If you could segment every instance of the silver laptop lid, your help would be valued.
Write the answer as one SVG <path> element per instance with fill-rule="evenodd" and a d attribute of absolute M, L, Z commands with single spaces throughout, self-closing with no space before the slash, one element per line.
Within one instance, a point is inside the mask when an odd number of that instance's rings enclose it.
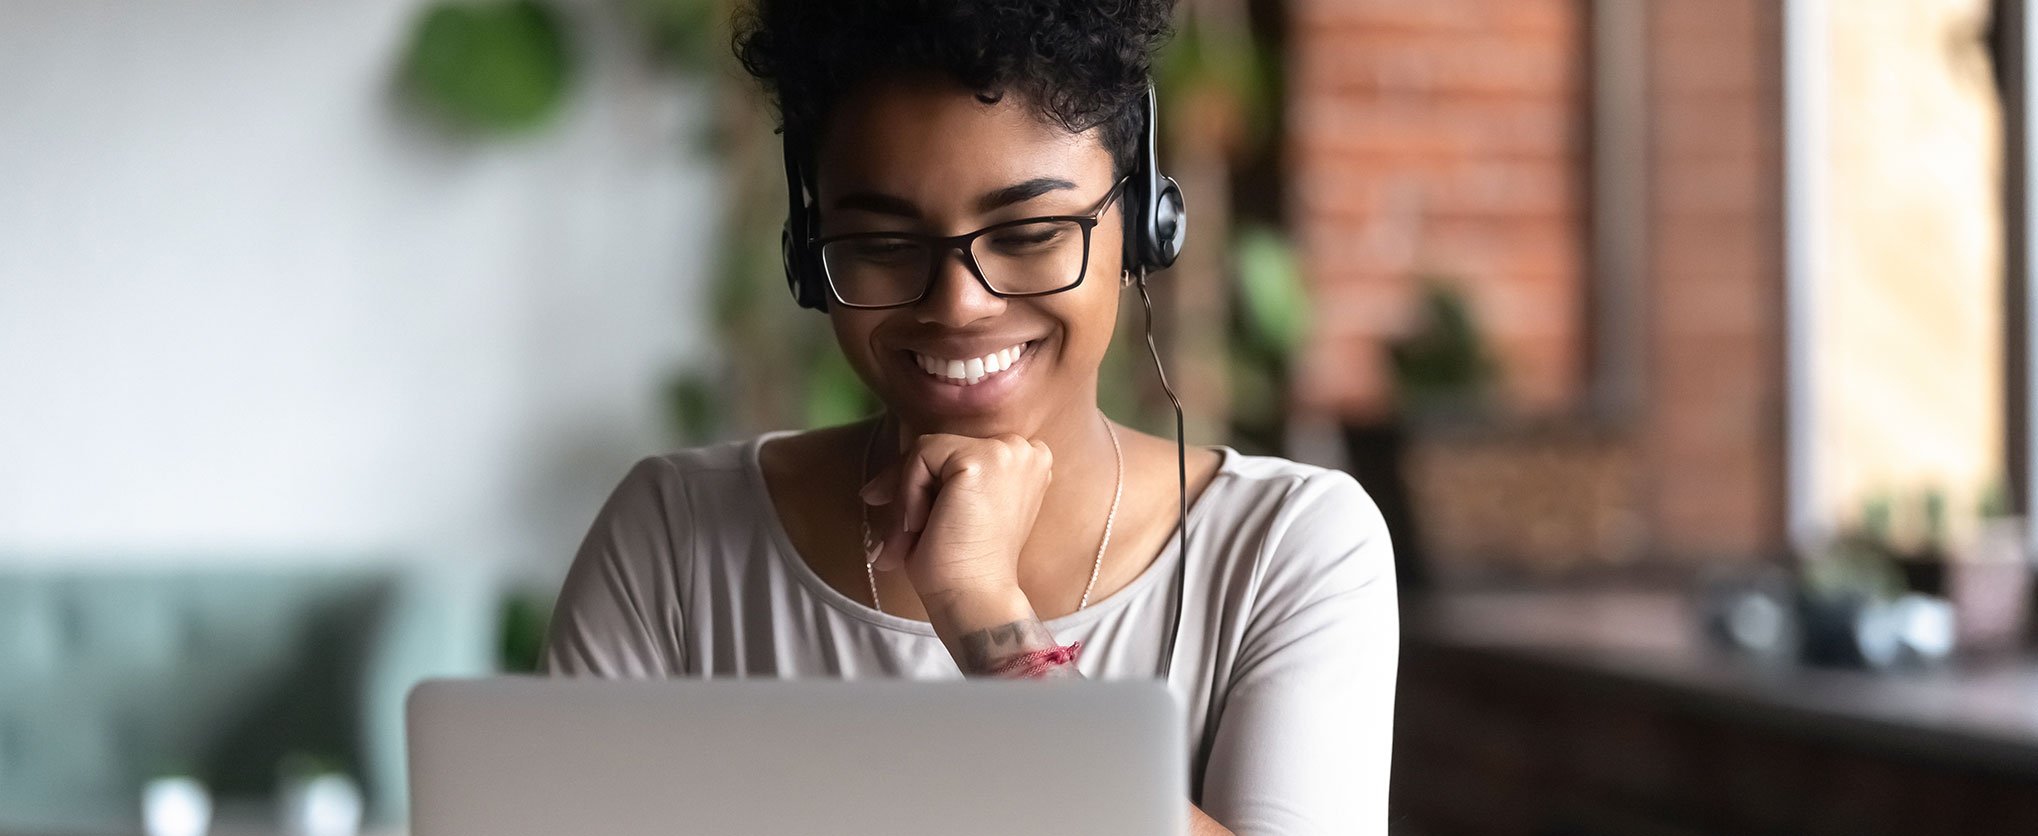
<path fill-rule="evenodd" d="M 428 681 L 414 689 L 408 703 L 412 836 L 664 834 L 1179 834 L 1187 830 L 1187 775 L 1180 709 L 1158 681 L 960 681 L 696 680 L 624 681 L 500 678 Z"/>

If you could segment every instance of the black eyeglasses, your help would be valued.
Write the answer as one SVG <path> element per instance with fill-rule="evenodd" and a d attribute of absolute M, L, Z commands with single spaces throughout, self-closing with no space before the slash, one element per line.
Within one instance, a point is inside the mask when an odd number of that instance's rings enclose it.
<path fill-rule="evenodd" d="M 1091 235 L 1101 216 L 1119 196 L 1127 180 L 1120 179 L 1089 214 L 1034 217 L 1003 222 L 952 237 L 899 232 L 865 232 L 823 237 L 814 241 L 822 271 L 835 302 L 847 308 L 878 309 L 911 305 L 924 298 L 949 251 L 961 251 L 965 266 L 990 293 L 1001 298 L 1044 296 L 1079 287 L 1086 273 Z"/>

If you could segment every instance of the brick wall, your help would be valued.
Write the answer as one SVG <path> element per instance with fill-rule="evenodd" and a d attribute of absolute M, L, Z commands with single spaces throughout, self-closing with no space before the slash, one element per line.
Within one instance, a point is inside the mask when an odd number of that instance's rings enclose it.
<path fill-rule="evenodd" d="M 1581 394 L 1584 249 L 1584 29 L 1574 0 L 1296 0 L 1291 9 L 1290 119 L 1291 208 L 1320 305 L 1319 334 L 1299 368 L 1299 403 L 1351 416 L 1384 414 L 1392 405 L 1383 345 L 1405 329 L 1424 274 L 1459 282 L 1484 322 L 1503 369 L 1503 402 L 1519 411 L 1544 412 L 1568 408 Z"/>
<path fill-rule="evenodd" d="M 1589 250 L 1590 3 L 1585 0 L 1292 0 L 1289 18 L 1289 212 L 1319 304 L 1318 330 L 1297 374 L 1296 403 L 1350 420 L 1380 419 L 1393 409 L 1384 345 L 1408 326 L 1423 274 L 1461 281 L 1502 366 L 1502 405 L 1514 414 L 1588 420 Z M 1773 553 L 1783 542 L 1780 5 L 1766 0 L 1649 0 L 1647 16 L 1647 217 L 1636 221 L 1647 247 L 1643 302 L 1641 405 L 1609 429 L 1630 448 L 1640 546 L 1650 557 L 1680 560 Z"/>

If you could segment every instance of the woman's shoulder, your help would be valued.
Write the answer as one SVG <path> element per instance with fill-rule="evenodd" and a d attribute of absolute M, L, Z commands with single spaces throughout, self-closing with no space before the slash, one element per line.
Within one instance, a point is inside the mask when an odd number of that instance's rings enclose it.
<path fill-rule="evenodd" d="M 838 436 L 855 431 L 853 425 L 812 430 L 775 430 L 748 436 L 695 445 L 640 457 L 624 476 L 616 490 L 616 494 L 656 494 L 685 497 L 697 516 L 762 512 L 758 506 L 771 487 L 801 483 L 800 473 L 810 477 L 834 462 L 826 461 L 840 445 Z"/>
<path fill-rule="evenodd" d="M 704 443 L 643 456 L 632 467 L 631 476 L 636 478 L 665 479 L 710 479 L 736 477 L 745 478 L 761 466 L 768 470 L 776 464 L 806 460 L 819 441 L 825 443 L 826 437 L 843 428 L 829 428 L 820 430 L 773 430 L 749 436 Z"/>
<path fill-rule="evenodd" d="M 758 446 L 783 432 L 768 432 L 756 436 L 718 441 L 640 456 L 627 470 L 612 492 L 610 504 L 652 513 L 669 525 L 683 521 L 677 517 L 714 520 L 738 516 L 755 503 L 754 475 Z"/>
<path fill-rule="evenodd" d="M 642 457 L 635 466 L 640 469 L 649 469 L 678 476 L 744 471 L 748 466 L 759 444 L 774 436 L 785 434 L 778 431 L 749 437 L 724 440 L 675 449 Z"/>
<path fill-rule="evenodd" d="M 1270 587 L 1293 585 L 1304 587 L 1328 574 L 1373 578 L 1391 574 L 1391 542 L 1377 505 L 1354 476 L 1342 470 L 1274 456 L 1242 454 L 1226 448 L 1210 514 L 1227 543 L 1214 544 L 1253 564 L 1251 571 Z"/>
<path fill-rule="evenodd" d="M 1371 498 L 1351 474 L 1343 470 L 1270 455 L 1252 455 L 1221 447 L 1223 456 L 1218 475 L 1223 491 L 1224 504 L 1236 507 L 1264 508 L 1284 512 L 1289 515 L 1326 511 L 1378 515 Z"/>

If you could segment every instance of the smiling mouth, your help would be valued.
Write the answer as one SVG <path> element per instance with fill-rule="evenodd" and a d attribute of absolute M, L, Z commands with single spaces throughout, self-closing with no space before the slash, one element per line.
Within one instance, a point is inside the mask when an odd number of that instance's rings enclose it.
<path fill-rule="evenodd" d="M 973 386 L 998 376 L 1009 369 L 1023 357 L 1032 343 L 1026 341 L 983 356 L 965 359 L 942 358 L 915 352 L 909 352 L 915 361 L 924 372 L 941 382 L 962 386 Z"/>

